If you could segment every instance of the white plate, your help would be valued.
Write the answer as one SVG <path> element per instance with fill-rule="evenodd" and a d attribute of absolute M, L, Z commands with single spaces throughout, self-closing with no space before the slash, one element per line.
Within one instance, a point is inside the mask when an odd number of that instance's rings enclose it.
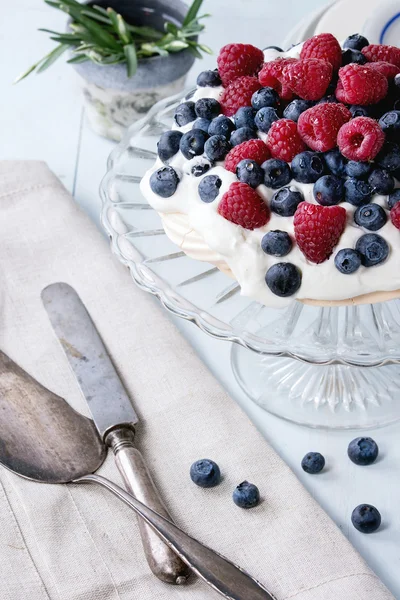
<path fill-rule="evenodd" d="M 315 34 L 326 32 L 332 33 L 337 39 L 342 40 L 346 39 L 351 34 L 364 32 L 365 23 L 369 16 L 373 14 L 381 4 L 380 0 L 338 0 L 322 15 L 315 29 Z"/>
<path fill-rule="evenodd" d="M 333 4 L 332 1 L 323 7 L 316 10 L 312 13 L 308 15 L 298 23 L 295 28 L 293 28 L 283 41 L 283 48 L 287 49 L 293 45 L 297 44 L 313 36 L 315 31 L 315 28 L 322 16 Z"/>
<path fill-rule="evenodd" d="M 363 33 L 371 43 L 387 44 L 399 46 L 400 36 L 400 2 L 397 0 L 389 0 L 380 4 L 371 15 L 366 22 L 363 31 Z"/>

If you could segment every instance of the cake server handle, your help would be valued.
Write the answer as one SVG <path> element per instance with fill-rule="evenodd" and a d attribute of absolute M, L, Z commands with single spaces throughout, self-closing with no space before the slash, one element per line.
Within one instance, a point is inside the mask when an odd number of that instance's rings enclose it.
<path fill-rule="evenodd" d="M 74 483 L 96 482 L 106 488 L 128 505 L 150 525 L 167 545 L 208 585 L 228 600 L 277 600 L 263 586 L 243 570 L 215 551 L 204 545 L 184 532 L 173 523 L 147 507 L 119 486 L 100 476 L 94 474 L 78 478 Z"/>

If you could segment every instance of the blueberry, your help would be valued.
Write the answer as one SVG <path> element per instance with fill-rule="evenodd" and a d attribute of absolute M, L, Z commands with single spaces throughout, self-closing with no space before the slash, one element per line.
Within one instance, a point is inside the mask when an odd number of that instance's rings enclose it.
<path fill-rule="evenodd" d="M 152 191 L 156 194 L 164 198 L 168 198 L 174 194 L 177 188 L 179 182 L 179 178 L 175 170 L 171 167 L 162 167 L 153 173 L 150 178 L 150 186 Z"/>
<path fill-rule="evenodd" d="M 157 151 L 159 156 L 163 163 L 165 163 L 176 154 L 179 150 L 180 141 L 183 134 L 179 131 L 173 130 L 171 131 L 167 131 L 162 134 L 157 144 Z"/>
<path fill-rule="evenodd" d="M 372 164 L 368 162 L 349 161 L 346 165 L 345 170 L 348 177 L 359 179 L 366 179 L 371 172 L 372 168 Z"/>
<path fill-rule="evenodd" d="M 351 63 L 354 63 L 362 65 L 366 63 L 367 61 L 366 57 L 363 55 L 361 51 L 354 49 L 350 48 L 346 48 L 342 53 L 342 67 Z"/>
<path fill-rule="evenodd" d="M 395 138 L 400 139 L 400 110 L 394 110 L 384 114 L 379 120 L 379 124 L 381 128 L 387 136 Z"/>
<path fill-rule="evenodd" d="M 336 205 L 344 199 L 344 181 L 339 177 L 332 175 L 324 175 L 315 182 L 313 189 L 314 198 L 316 199 L 318 203 L 324 206 L 329 206 Z"/>
<path fill-rule="evenodd" d="M 287 232 L 278 230 L 273 230 L 275 231 L 270 231 L 264 235 L 262 239 L 261 244 L 262 249 L 266 254 L 271 255 L 278 257 L 286 256 L 290 252 L 292 248 L 292 240 Z"/>
<path fill-rule="evenodd" d="M 358 270 L 361 265 L 361 256 L 359 252 L 350 248 L 346 248 L 341 250 L 336 254 L 334 262 L 336 267 L 341 273 L 346 274 L 351 274 Z"/>
<path fill-rule="evenodd" d="M 292 176 L 290 168 L 288 164 L 284 161 L 280 159 L 268 159 L 262 164 L 262 168 L 264 172 L 264 184 L 268 187 L 274 189 L 278 189 L 288 184 L 291 180 Z"/>
<path fill-rule="evenodd" d="M 315 152 L 306 151 L 296 155 L 291 164 L 292 173 L 295 180 L 304 183 L 314 183 L 324 174 L 325 168 L 325 164 L 321 155 Z"/>
<path fill-rule="evenodd" d="M 295 188 L 291 187 L 284 187 L 275 192 L 271 200 L 270 207 L 273 212 L 281 216 L 288 217 L 293 216 L 295 213 L 299 204 L 304 201 L 304 197 L 302 193 Z"/>
<path fill-rule="evenodd" d="M 314 102 L 306 100 L 300 99 L 295 99 L 287 105 L 283 112 L 283 117 L 292 120 L 296 122 L 298 121 L 300 115 L 305 111 L 313 106 Z"/>
<path fill-rule="evenodd" d="M 201 459 L 194 462 L 191 466 L 190 471 L 190 475 L 191 479 L 194 483 L 200 487 L 205 488 L 209 488 L 214 487 L 220 483 L 221 479 L 221 475 L 219 467 L 214 461 L 207 459 Z"/>
<path fill-rule="evenodd" d="M 279 106 L 280 101 L 278 93 L 274 89 L 270 87 L 264 87 L 253 93 L 251 101 L 252 107 L 258 111 L 262 108 L 267 107 L 275 107 Z"/>
<path fill-rule="evenodd" d="M 200 129 L 207 133 L 208 133 L 209 127 L 211 123 L 211 121 L 207 119 L 202 118 L 198 118 L 194 121 L 192 129 Z"/>
<path fill-rule="evenodd" d="M 200 87 L 217 87 L 222 85 L 221 79 L 217 70 L 207 70 L 200 73 L 197 78 L 197 85 Z"/>
<path fill-rule="evenodd" d="M 228 117 L 221 115 L 212 120 L 208 132 L 210 136 L 215 135 L 222 135 L 229 139 L 231 133 L 235 128 L 234 123 Z"/>
<path fill-rule="evenodd" d="M 362 264 L 366 267 L 371 267 L 382 263 L 387 257 L 389 253 L 389 248 L 388 244 L 384 238 L 377 234 L 370 233 L 364 235 L 359 238 L 356 244 L 356 249 L 361 255 Z"/>
<path fill-rule="evenodd" d="M 351 114 L 353 118 L 359 117 L 362 116 L 371 117 L 372 113 L 372 110 L 370 106 L 352 105 L 349 108 Z"/>
<path fill-rule="evenodd" d="M 373 191 L 370 185 L 366 182 L 362 180 L 354 178 L 350 178 L 345 181 L 344 187 L 345 197 L 345 201 L 355 206 L 361 206 L 370 202 L 372 195 Z"/>
<path fill-rule="evenodd" d="M 211 167 L 211 164 L 207 162 L 202 162 L 192 166 L 191 170 L 191 174 L 196 177 L 199 177 L 206 173 Z"/>
<path fill-rule="evenodd" d="M 318 104 L 335 103 L 339 103 L 338 99 L 336 98 L 335 94 L 329 94 L 320 99 L 317 103 Z"/>
<path fill-rule="evenodd" d="M 240 107 L 234 116 L 234 122 L 237 129 L 243 127 L 247 127 L 255 129 L 254 119 L 257 111 L 251 107 Z"/>
<path fill-rule="evenodd" d="M 215 200 L 219 193 L 222 184 L 222 180 L 216 175 L 208 175 L 200 181 L 198 189 L 200 198 L 204 202 L 209 203 Z"/>
<path fill-rule="evenodd" d="M 359 437 L 352 440 L 349 444 L 347 453 L 349 457 L 352 462 L 358 465 L 365 466 L 372 464 L 376 459 L 378 455 L 379 451 L 378 445 L 376 443 L 372 438 L 368 437 Z"/>
<path fill-rule="evenodd" d="M 180 142 L 180 149 L 183 155 L 189 160 L 196 156 L 203 154 L 206 140 L 208 139 L 208 134 L 200 129 L 192 129 L 183 135 Z"/>
<path fill-rule="evenodd" d="M 232 495 L 233 501 L 239 507 L 247 509 L 252 508 L 258 505 L 260 501 L 260 494 L 257 486 L 246 481 L 244 481 L 236 487 Z"/>
<path fill-rule="evenodd" d="M 390 209 L 392 209 L 395 204 L 400 201 L 400 188 L 396 189 L 389 195 L 387 202 L 389 210 Z"/>
<path fill-rule="evenodd" d="M 324 153 L 324 159 L 327 167 L 330 172 L 334 175 L 338 176 L 342 176 L 345 174 L 347 159 L 342 155 L 338 149 L 334 149 Z"/>
<path fill-rule="evenodd" d="M 394 84 L 396 88 L 400 90 L 400 74 L 397 74 L 394 79 Z"/>
<path fill-rule="evenodd" d="M 381 167 L 386 169 L 390 171 L 390 172 L 400 170 L 400 147 L 398 144 L 390 142 L 386 142 L 381 150 L 378 154 L 375 160 Z"/>
<path fill-rule="evenodd" d="M 195 102 L 189 101 L 181 104 L 176 108 L 174 118 L 177 125 L 181 127 L 195 120 L 196 119 Z"/>
<path fill-rule="evenodd" d="M 272 123 L 280 119 L 277 112 L 275 108 L 269 107 L 264 107 L 257 111 L 254 121 L 256 128 L 262 132 L 267 133 L 271 127 Z"/>
<path fill-rule="evenodd" d="M 282 262 L 273 265 L 267 272 L 265 277 L 267 286 L 276 295 L 280 297 L 287 297 L 291 296 L 297 292 L 301 285 L 302 275 L 298 267 L 291 263 L 286 263 Z"/>
<path fill-rule="evenodd" d="M 363 36 L 357 33 L 358 34 L 353 34 L 346 38 L 344 42 L 343 47 L 344 49 L 349 48 L 361 51 L 364 47 L 369 45 L 369 41 Z"/>
<path fill-rule="evenodd" d="M 374 170 L 368 178 L 368 182 L 376 194 L 387 195 L 393 191 L 395 186 L 395 182 L 394 178 L 387 170 L 378 168 Z"/>
<path fill-rule="evenodd" d="M 386 224 L 387 220 L 387 216 L 385 211 L 382 207 L 377 204 L 369 204 L 362 206 L 358 207 L 354 214 L 354 220 L 356 224 L 370 231 L 376 231 L 382 228 Z"/>
<path fill-rule="evenodd" d="M 303 457 L 301 464 L 303 470 L 307 473 L 312 474 L 316 474 L 322 471 L 325 465 L 325 459 L 323 455 L 318 452 L 309 452 Z"/>
<path fill-rule="evenodd" d="M 378 510 L 374 506 L 367 504 L 361 504 L 354 509 L 351 516 L 351 520 L 354 527 L 359 531 L 366 534 L 373 533 L 380 527 L 381 523 L 381 516 Z"/>
<path fill-rule="evenodd" d="M 206 156 L 212 161 L 222 161 L 231 149 L 231 145 L 225 137 L 220 135 L 214 135 L 207 140 L 204 148 Z"/>
<path fill-rule="evenodd" d="M 221 108 L 220 104 L 216 99 L 212 98 L 201 98 L 195 102 L 195 112 L 198 117 L 207 119 L 211 120 L 215 117 L 221 112 Z"/>
<path fill-rule="evenodd" d="M 236 174 L 240 182 L 245 183 L 249 185 L 254 188 L 258 187 L 263 182 L 264 178 L 264 173 L 261 167 L 253 160 L 248 159 L 244 159 L 238 163 L 236 170 Z"/>
<path fill-rule="evenodd" d="M 233 147 L 240 144 L 251 139 L 255 139 L 257 136 L 255 130 L 249 127 L 242 127 L 234 131 L 233 131 L 230 138 L 230 142 Z"/>

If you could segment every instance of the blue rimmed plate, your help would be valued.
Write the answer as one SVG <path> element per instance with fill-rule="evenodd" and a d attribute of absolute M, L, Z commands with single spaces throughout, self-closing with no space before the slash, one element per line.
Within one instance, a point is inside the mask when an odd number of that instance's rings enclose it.
<path fill-rule="evenodd" d="M 368 38 L 371 43 L 385 44 L 399 46 L 400 44 L 400 4 L 399 0 L 389 0 L 379 4 L 365 23 L 363 30 L 364 35 Z"/>

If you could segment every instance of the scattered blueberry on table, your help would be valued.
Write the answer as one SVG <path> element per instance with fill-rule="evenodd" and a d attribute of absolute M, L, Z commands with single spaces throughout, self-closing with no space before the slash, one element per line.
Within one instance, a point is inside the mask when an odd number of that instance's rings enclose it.
<path fill-rule="evenodd" d="M 361 504 L 354 509 L 352 513 L 351 518 L 352 523 L 357 530 L 361 532 L 366 534 L 375 532 L 380 527 L 381 523 L 381 517 L 380 513 L 377 508 L 371 505 L 367 504 Z"/>
<path fill-rule="evenodd" d="M 303 457 L 301 464 L 303 470 L 307 473 L 311 474 L 315 474 L 320 473 L 323 469 L 325 465 L 325 458 L 321 453 L 317 452 L 309 452 Z"/>
<path fill-rule="evenodd" d="M 351 441 L 348 447 L 348 455 L 351 461 L 356 464 L 364 466 L 372 464 L 376 459 L 378 455 L 379 451 L 378 445 L 372 438 L 368 437 L 358 437 Z"/>
<path fill-rule="evenodd" d="M 194 483 L 200 487 L 205 488 L 209 488 L 214 487 L 220 483 L 221 479 L 221 475 L 219 466 L 213 461 L 209 459 L 201 459 L 194 462 L 191 466 L 190 471 L 190 475 L 191 479 Z"/>
<path fill-rule="evenodd" d="M 242 508 L 247 509 L 252 508 L 258 505 L 260 501 L 260 495 L 259 490 L 256 485 L 252 484 L 247 481 L 242 481 L 235 489 L 232 496 L 234 503 L 238 506 Z"/>

